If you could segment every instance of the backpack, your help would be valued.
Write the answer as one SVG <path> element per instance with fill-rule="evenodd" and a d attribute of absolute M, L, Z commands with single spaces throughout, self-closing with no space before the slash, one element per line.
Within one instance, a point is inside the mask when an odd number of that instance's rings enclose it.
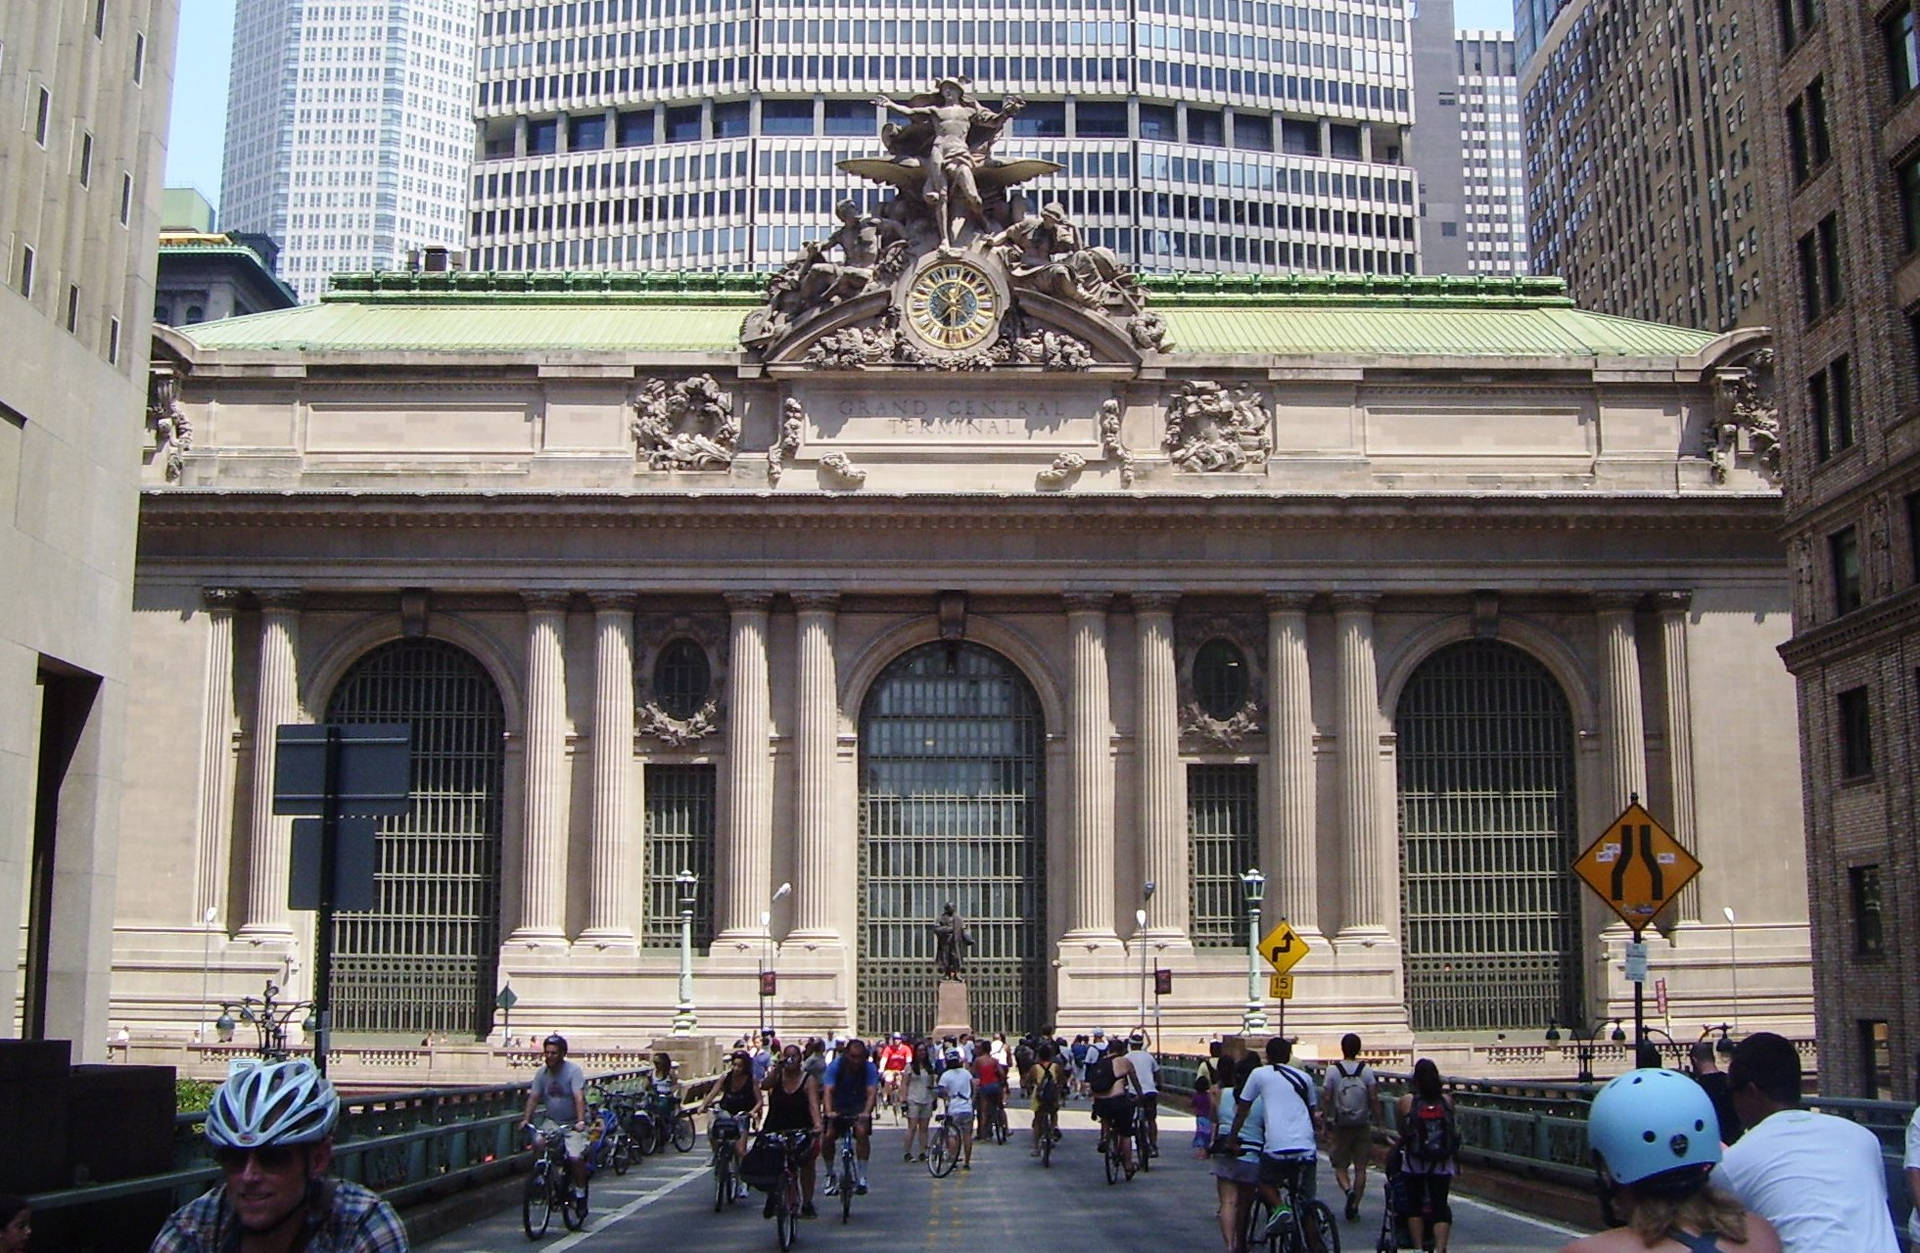
<path fill-rule="evenodd" d="M 1372 1120 L 1372 1104 L 1369 1098 L 1371 1077 L 1364 1063 L 1356 1063 L 1356 1070 L 1350 1074 L 1342 1063 L 1335 1062 L 1334 1067 L 1336 1077 L 1333 1081 L 1332 1102 L 1335 1125 L 1344 1127 L 1369 1125 Z"/>
<path fill-rule="evenodd" d="M 750 1188 L 771 1192 L 779 1187 L 783 1175 L 786 1151 L 781 1145 L 769 1139 L 762 1138 L 756 1140 L 742 1159 L 739 1166 L 740 1177 Z"/>
<path fill-rule="evenodd" d="M 1114 1087 L 1116 1080 L 1114 1057 L 1104 1054 L 1090 1063 L 1087 1069 L 1087 1083 L 1096 1094 Z"/>
<path fill-rule="evenodd" d="M 1411 1110 L 1401 1142 L 1410 1161 L 1430 1166 L 1444 1165 L 1454 1157 L 1460 1146 L 1460 1138 L 1450 1105 L 1444 1099 L 1418 1101 Z"/>
<path fill-rule="evenodd" d="M 1060 1103 L 1060 1086 L 1057 1079 L 1058 1071 L 1056 1064 L 1048 1063 L 1044 1065 L 1034 1096 L 1039 1106 L 1044 1109 L 1056 1108 Z"/>

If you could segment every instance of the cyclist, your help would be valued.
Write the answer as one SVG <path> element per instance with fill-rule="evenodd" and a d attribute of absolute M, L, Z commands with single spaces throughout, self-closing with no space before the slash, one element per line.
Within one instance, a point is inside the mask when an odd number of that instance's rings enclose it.
<path fill-rule="evenodd" d="M 1149 1151 L 1158 1155 L 1157 1126 L 1158 1089 L 1157 1084 L 1158 1062 L 1146 1047 L 1147 1043 L 1144 1032 L 1136 1031 L 1129 1037 L 1127 1056 L 1134 1073 L 1139 1094 L 1140 1107 L 1147 1126 Z"/>
<path fill-rule="evenodd" d="M 151 1245 L 150 1253 L 225 1253 L 229 1250 L 266 1253 L 405 1253 L 409 1246 L 404 1228 L 391 1208 L 362 1185 L 327 1177 L 340 1102 L 331 1084 L 305 1059 L 275 1063 L 239 1062 L 209 1104 L 204 1133 L 219 1162 L 224 1182 L 171 1215 Z"/>
<path fill-rule="evenodd" d="M 1258 1188 L 1259 1195 L 1272 1206 L 1269 1234 L 1292 1215 L 1279 1191 L 1282 1184 L 1293 1179 L 1297 1195 L 1304 1199 L 1313 1197 L 1317 1147 L 1317 1110 L 1311 1077 L 1290 1065 L 1291 1041 L 1276 1036 L 1266 1043 L 1267 1066 L 1259 1066 L 1242 1081 L 1230 1136 L 1238 1139 L 1255 1101 L 1261 1102 L 1265 1119 Z"/>
<path fill-rule="evenodd" d="M 586 1078 L 580 1066 L 567 1060 L 568 1043 L 562 1035 L 554 1032 L 543 1041 L 543 1066 L 537 1070 L 530 1084 L 522 1121 L 523 1129 L 545 1132 L 564 1127 L 564 1149 L 573 1181 L 576 1200 L 585 1202 L 588 1171 L 585 1155 L 588 1145 L 585 1096 Z M 535 1123 L 536 1106 L 543 1110 L 539 1124 Z"/>
<path fill-rule="evenodd" d="M 850 1125 L 856 1140 L 855 1195 L 866 1195 L 868 1191 L 867 1163 L 869 1158 L 872 1117 L 880 1090 L 880 1072 L 870 1058 L 866 1041 L 857 1037 L 848 1041 L 838 1057 L 826 1066 L 820 1090 L 824 1113 L 832 1119 L 831 1136 L 820 1144 L 823 1159 Z M 831 1164 L 829 1170 L 828 1194 L 835 1194 L 837 1186 Z"/>
<path fill-rule="evenodd" d="M 1023 1076 L 1023 1087 L 1029 1098 L 1032 1114 L 1033 1147 L 1029 1156 L 1040 1157 L 1043 1134 L 1053 1134 L 1057 1126 L 1058 1112 L 1068 1090 L 1070 1080 L 1065 1068 L 1057 1059 L 1054 1045 L 1044 1042 L 1038 1046 L 1034 1061 Z"/>
<path fill-rule="evenodd" d="M 991 1137 L 996 1117 L 1003 1118 L 1006 1087 L 1006 1072 L 1002 1063 L 986 1050 L 981 1050 L 974 1058 L 970 1068 L 976 1083 L 976 1106 L 981 1135 Z"/>
<path fill-rule="evenodd" d="M 797 1044 L 788 1044 L 782 1049 L 778 1065 L 771 1070 L 765 1083 L 766 1113 L 761 1129 L 762 1135 L 779 1132 L 810 1131 L 816 1139 L 822 1138 L 821 1104 L 818 1085 L 804 1070 L 801 1050 Z M 804 1199 L 801 1216 L 806 1219 L 818 1216 L 813 1201 L 815 1182 L 815 1154 L 809 1151 L 801 1154 L 801 1178 Z M 763 1215 L 768 1218 L 774 1217 L 779 1199 L 777 1191 L 769 1191 Z"/>
<path fill-rule="evenodd" d="M 1137 1168 L 1133 1158 L 1133 1123 L 1137 1103 L 1134 1091 L 1137 1084 L 1125 1037 L 1116 1036 L 1104 1051 L 1094 1055 L 1087 1068 L 1087 1082 L 1093 1096 L 1092 1113 L 1101 1126 L 1100 1150 L 1104 1153 L 1111 1139 L 1118 1138 L 1125 1175 L 1131 1179 Z"/>
<path fill-rule="evenodd" d="M 660 1050 L 654 1054 L 652 1061 L 653 1068 L 647 1080 L 658 1124 L 670 1134 L 680 1105 L 682 1086 L 670 1054 Z"/>
<path fill-rule="evenodd" d="M 948 1058 L 936 1086 L 936 1094 L 944 1103 L 949 1132 L 960 1137 L 958 1152 L 962 1155 L 962 1169 L 970 1170 L 974 1134 L 975 1086 L 972 1074 L 957 1055 Z"/>
<path fill-rule="evenodd" d="M 733 1052 L 729 1072 L 712 1086 L 695 1113 L 714 1111 L 709 1134 L 716 1134 L 723 1125 L 735 1128 L 734 1153 L 744 1159 L 748 1134 L 762 1110 L 762 1093 L 752 1078 L 752 1056 L 743 1049 Z M 743 1198 L 747 1195 L 746 1186 L 736 1172 L 735 1181 L 736 1196 Z"/>
<path fill-rule="evenodd" d="M 879 1051 L 878 1058 L 883 1080 L 883 1099 L 886 1105 L 898 1113 L 902 1104 L 901 1086 L 904 1075 L 911 1062 L 912 1051 L 900 1033 L 895 1033 Z"/>

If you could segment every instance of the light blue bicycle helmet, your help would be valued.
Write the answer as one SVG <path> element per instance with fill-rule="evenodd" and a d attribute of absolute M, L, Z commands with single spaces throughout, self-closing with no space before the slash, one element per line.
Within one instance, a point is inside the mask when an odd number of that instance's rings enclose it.
<path fill-rule="evenodd" d="M 1717 1117 L 1709 1096 L 1692 1078 L 1664 1068 L 1643 1068 L 1626 1072 L 1607 1083 L 1592 1100 L 1588 1123 L 1588 1143 L 1604 1162 L 1608 1172 L 1618 1183 L 1641 1186 L 1674 1172 L 1681 1172 L 1671 1182 L 1690 1192 L 1722 1158 Z"/>

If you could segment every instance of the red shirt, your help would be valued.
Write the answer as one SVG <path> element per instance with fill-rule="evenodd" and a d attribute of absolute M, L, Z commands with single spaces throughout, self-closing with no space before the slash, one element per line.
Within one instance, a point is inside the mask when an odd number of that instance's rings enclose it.
<path fill-rule="evenodd" d="M 882 1069 L 886 1071 L 904 1071 L 911 1063 L 911 1050 L 903 1043 L 895 1043 L 885 1046 L 881 1051 Z"/>
<path fill-rule="evenodd" d="M 988 1054 L 984 1054 L 976 1061 L 977 1079 L 980 1084 L 999 1084 L 1003 1082 L 1004 1072 L 999 1063 Z"/>

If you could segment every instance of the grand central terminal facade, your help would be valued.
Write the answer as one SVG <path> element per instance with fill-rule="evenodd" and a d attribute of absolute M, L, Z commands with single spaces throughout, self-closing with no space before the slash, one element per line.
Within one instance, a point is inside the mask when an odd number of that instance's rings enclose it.
<path fill-rule="evenodd" d="M 515 1028 L 635 1042 L 667 1033 L 679 1004 L 684 911 L 699 1033 L 732 1037 L 771 1016 L 782 1032 L 926 1030 L 934 1015 L 933 920 L 952 901 L 972 929 L 965 974 L 977 1029 L 1069 1031 L 1157 1022 L 1169 1043 L 1239 1029 L 1249 1004 L 1248 928 L 1285 920 L 1308 942 L 1284 1029 L 1320 1041 L 1354 1028 L 1386 1047 L 1452 1037 L 1520 1037 L 1627 1013 L 1621 928 L 1570 874 L 1574 856 L 1637 796 L 1706 866 L 1648 933 L 1670 1031 L 1684 1039 L 1723 1019 L 1805 1033 L 1811 1010 L 1794 687 L 1778 661 L 1795 564 L 1780 546 L 1765 332 L 1707 334 L 1580 312 L 1551 280 L 1134 277 L 1053 209 L 1029 215 L 974 124 L 979 184 L 932 195 L 911 127 L 867 175 L 894 188 L 775 276 L 411 273 L 343 277 L 321 304 L 160 333 L 142 508 L 113 1021 L 183 1039 L 264 977 L 310 988 L 314 916 L 288 908 L 289 819 L 271 813 L 274 727 L 291 722 L 406 722 L 413 729 L 413 808 L 381 825 L 376 909 L 341 915 L 334 945 L 336 1028 L 345 1038 L 498 1037 L 507 985 Z"/>

